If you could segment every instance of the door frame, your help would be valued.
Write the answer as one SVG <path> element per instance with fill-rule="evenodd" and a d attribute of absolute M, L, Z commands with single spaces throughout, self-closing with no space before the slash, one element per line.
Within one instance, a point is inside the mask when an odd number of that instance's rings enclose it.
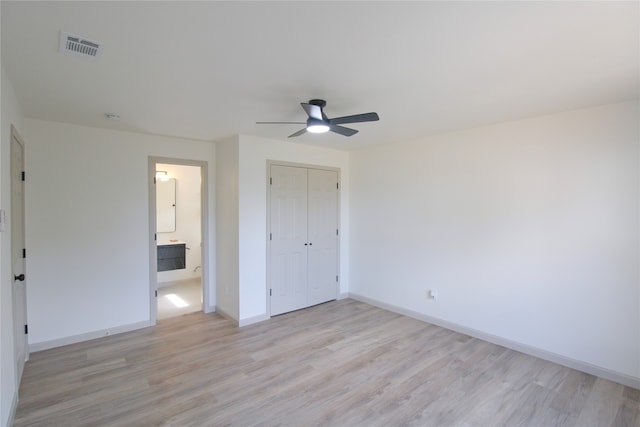
<path fill-rule="evenodd" d="M 204 313 L 210 313 L 215 311 L 215 307 L 209 304 L 211 292 L 210 285 L 211 268 L 210 259 L 209 224 L 208 165 L 207 161 L 163 157 L 149 156 L 148 163 L 149 195 L 149 302 L 150 306 L 149 315 L 150 323 L 157 324 L 157 257 L 156 214 L 156 194 L 155 177 L 157 164 L 168 164 L 199 167 L 201 176 L 201 238 L 202 246 L 201 255 L 202 277 L 202 304 L 201 308 Z"/>
<path fill-rule="evenodd" d="M 22 225 L 21 230 L 16 230 L 13 214 L 15 201 L 13 198 L 13 181 L 15 173 L 25 172 L 25 145 L 23 140 L 14 125 L 11 125 L 10 159 L 11 214 L 10 215 L 11 238 L 10 242 L 11 248 L 11 277 L 15 276 L 13 255 L 14 251 L 16 232 L 21 233 L 24 246 L 26 247 L 25 218 L 25 187 L 23 178 L 22 191 Z M 12 305 L 13 317 L 12 315 L 14 338 L 14 355 L 16 366 L 16 375 L 17 383 L 19 384 L 25 363 L 29 358 L 29 353 L 28 336 L 26 330 L 28 322 L 27 311 L 27 294 L 26 290 L 27 282 L 26 278 L 22 282 L 20 286 L 24 287 L 24 296 L 23 307 L 20 307 L 24 316 L 24 325 L 18 324 L 18 308 L 15 303 L 16 302 L 14 293 L 16 279 L 12 280 Z M 13 149 L 13 139 L 20 145 L 22 153 L 21 159 L 23 164 L 17 166 L 14 162 Z M 24 339 L 24 360 L 19 357 L 18 348 L 18 339 Z M 26 277 L 26 261 L 23 256 L 23 273 Z"/>
<path fill-rule="evenodd" d="M 271 300 L 270 296 L 271 282 L 271 253 L 270 236 L 271 230 L 270 226 L 271 222 L 271 185 L 270 181 L 271 175 L 271 166 L 285 166 L 319 170 L 332 171 L 337 173 L 338 188 L 337 209 L 337 223 L 339 231 L 337 242 L 336 263 L 336 267 L 339 279 L 336 283 L 336 295 L 339 300 L 340 296 L 340 286 L 342 278 L 340 266 L 340 262 L 341 254 L 340 254 L 342 230 L 341 215 L 341 196 L 342 192 L 341 169 L 337 167 L 274 160 L 268 159 L 266 170 L 266 180 L 265 178 L 267 199 L 266 214 L 266 233 L 265 237 L 266 251 L 266 287 L 265 292 L 267 315 L 271 319 Z"/>

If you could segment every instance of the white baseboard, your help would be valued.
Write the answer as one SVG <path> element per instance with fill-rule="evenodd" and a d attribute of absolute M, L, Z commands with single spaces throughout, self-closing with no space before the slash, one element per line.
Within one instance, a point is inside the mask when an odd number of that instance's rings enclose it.
<path fill-rule="evenodd" d="M 238 320 L 221 309 L 216 307 L 216 313 L 221 315 L 231 321 L 239 327 L 247 326 L 256 323 L 264 321 L 271 318 L 266 313 L 261 315 L 256 316 Z"/>
<path fill-rule="evenodd" d="M 77 335 L 53 340 L 29 344 L 29 351 L 30 353 L 68 345 L 99 338 L 111 335 L 118 334 L 144 328 L 155 325 L 150 320 L 141 322 L 105 329 Z"/>
<path fill-rule="evenodd" d="M 340 300 L 349 298 L 349 293 L 347 292 L 343 292 L 345 293 L 339 293 L 337 297 L 337 300 Z"/>
<path fill-rule="evenodd" d="M 270 319 L 270 315 L 269 317 L 266 313 L 264 314 L 248 318 L 242 319 L 239 320 L 238 325 L 240 327 L 246 326 L 252 324 L 264 321 Z"/>
<path fill-rule="evenodd" d="M 208 305 L 204 305 L 203 308 L 203 312 L 206 314 L 208 314 L 216 312 L 216 306 L 214 305 L 212 306 Z"/>
<path fill-rule="evenodd" d="M 232 322 L 237 326 L 238 324 L 238 320 L 223 310 L 216 306 L 215 311 L 218 314 L 224 317 Z"/>
<path fill-rule="evenodd" d="M 13 426 L 15 420 L 15 416 L 17 408 L 18 402 L 18 389 L 19 385 L 16 385 L 16 389 L 13 395 L 11 406 L 6 426 L 8 427 Z"/>
<path fill-rule="evenodd" d="M 348 297 L 386 310 L 407 316 L 428 323 L 432 324 L 457 332 L 464 334 L 529 355 L 580 371 L 615 382 L 638 389 L 640 389 L 640 379 L 629 375 L 594 365 L 524 344 L 450 322 L 407 309 L 353 293 L 349 293 Z"/>

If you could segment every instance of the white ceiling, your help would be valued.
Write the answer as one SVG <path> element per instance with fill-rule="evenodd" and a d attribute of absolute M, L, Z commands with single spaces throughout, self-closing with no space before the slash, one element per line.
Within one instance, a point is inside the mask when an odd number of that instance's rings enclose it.
<path fill-rule="evenodd" d="M 630 99 L 639 97 L 639 42 L 640 2 L 142 2 L 15 2 L 1 1 L 2 66 L 12 82 L 27 117 L 101 127 L 206 140 L 212 140 L 239 133 L 284 140 L 302 125 L 256 125 L 255 121 L 303 121 L 307 118 L 299 103 L 314 98 L 327 99 L 326 114 L 330 117 L 377 111 L 381 121 L 351 125 L 361 132 L 349 138 L 333 134 L 303 135 L 294 142 L 345 149 L 412 139 L 428 134 Z M 58 53 L 58 39 L 60 30 L 101 42 L 104 50 L 97 60 L 88 60 Z M 105 118 L 107 111 L 121 115 L 121 121 L 110 121 Z"/>

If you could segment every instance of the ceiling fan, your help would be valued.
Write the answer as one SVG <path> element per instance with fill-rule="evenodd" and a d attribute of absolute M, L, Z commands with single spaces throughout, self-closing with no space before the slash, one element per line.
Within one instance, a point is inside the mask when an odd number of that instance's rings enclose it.
<path fill-rule="evenodd" d="M 374 112 L 340 117 L 329 119 L 324 113 L 323 109 L 326 105 L 326 101 L 319 99 L 313 99 L 306 103 L 300 103 L 308 117 L 307 122 L 256 122 L 256 124 L 306 124 L 306 127 L 290 135 L 289 138 L 299 136 L 307 132 L 314 133 L 322 133 L 330 131 L 349 137 L 357 133 L 357 130 L 339 125 L 344 124 L 366 122 L 379 120 L 378 114 Z"/>

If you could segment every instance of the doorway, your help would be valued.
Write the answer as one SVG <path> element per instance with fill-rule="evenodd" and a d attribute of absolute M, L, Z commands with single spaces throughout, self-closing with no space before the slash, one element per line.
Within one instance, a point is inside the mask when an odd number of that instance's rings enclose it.
<path fill-rule="evenodd" d="M 154 323 L 159 320 L 199 311 L 209 312 L 208 297 L 207 238 L 206 162 L 189 161 L 178 159 L 150 158 L 149 170 L 151 175 L 150 200 L 150 259 L 151 319 Z"/>
<path fill-rule="evenodd" d="M 25 259 L 26 255 L 25 244 L 24 207 L 24 182 L 25 178 L 24 165 L 24 143 L 13 126 L 11 126 L 11 168 L 11 254 L 13 283 L 12 294 L 15 352 L 18 383 L 21 377 L 25 363 L 28 358 L 28 345 L 27 336 L 28 330 L 27 321 L 26 282 Z"/>

